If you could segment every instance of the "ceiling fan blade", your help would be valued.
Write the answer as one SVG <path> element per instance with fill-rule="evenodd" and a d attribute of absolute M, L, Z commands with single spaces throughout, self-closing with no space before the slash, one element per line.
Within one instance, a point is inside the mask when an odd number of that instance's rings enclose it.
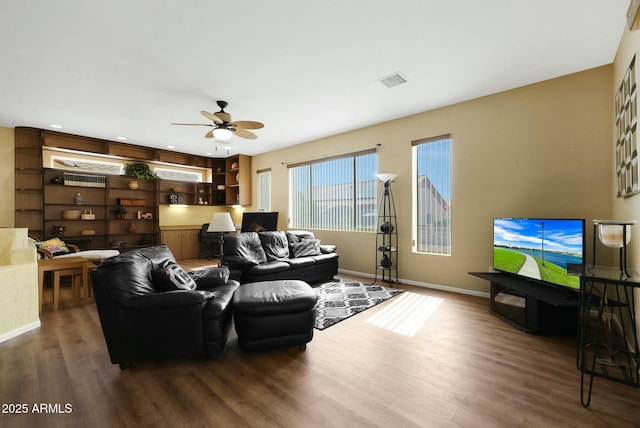
<path fill-rule="evenodd" d="M 222 123 L 222 120 L 215 115 L 206 111 L 201 111 L 201 114 L 207 118 L 217 123 Z"/>
<path fill-rule="evenodd" d="M 237 137 L 248 139 L 252 139 L 252 140 L 257 138 L 256 134 L 247 130 L 241 128 L 234 130 L 234 135 L 239 136 Z"/>
<path fill-rule="evenodd" d="M 213 129 L 211 130 L 206 134 L 205 133 L 205 138 L 212 138 L 214 137 L 213 133 Z"/>
<path fill-rule="evenodd" d="M 231 115 L 225 112 L 217 112 L 213 114 L 217 117 L 217 121 L 218 123 L 227 122 L 231 122 Z"/>
<path fill-rule="evenodd" d="M 185 123 L 171 123 L 171 125 L 175 125 L 190 126 L 213 126 L 215 125 L 209 124 L 203 124 Z"/>
<path fill-rule="evenodd" d="M 264 124 L 261 123 L 256 121 L 237 121 L 232 124 L 234 125 L 241 128 L 248 129 L 260 129 L 264 127 Z"/>

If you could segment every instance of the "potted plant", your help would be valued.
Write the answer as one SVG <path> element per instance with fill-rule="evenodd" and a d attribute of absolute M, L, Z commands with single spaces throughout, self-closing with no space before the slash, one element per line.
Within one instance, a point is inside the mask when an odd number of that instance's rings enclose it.
<path fill-rule="evenodd" d="M 148 164 L 141 162 L 133 162 L 135 163 L 127 164 L 124 168 L 124 175 L 129 176 L 134 176 L 138 179 L 158 178 L 156 174 L 151 169 Z"/>
<path fill-rule="evenodd" d="M 126 214 L 128 213 L 128 210 L 125 208 L 121 206 L 115 206 L 111 211 L 116 217 L 118 219 L 124 219 Z"/>

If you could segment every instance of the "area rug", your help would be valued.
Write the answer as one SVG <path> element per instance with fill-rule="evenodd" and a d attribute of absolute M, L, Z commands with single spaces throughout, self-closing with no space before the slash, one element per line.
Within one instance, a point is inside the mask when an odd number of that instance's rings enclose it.
<path fill-rule="evenodd" d="M 316 306 L 316 319 L 314 327 L 319 330 L 325 329 L 378 304 L 404 291 L 376 285 L 365 284 L 358 282 L 330 282 L 315 288 L 318 298 Z"/>

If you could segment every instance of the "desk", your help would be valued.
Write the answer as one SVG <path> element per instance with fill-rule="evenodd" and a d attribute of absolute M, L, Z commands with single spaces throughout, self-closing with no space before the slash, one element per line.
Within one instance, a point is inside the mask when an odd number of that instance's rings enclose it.
<path fill-rule="evenodd" d="M 89 278 L 88 272 L 96 266 L 86 259 L 81 257 L 67 257 L 55 258 L 44 259 L 38 260 L 38 276 L 39 298 L 39 313 L 42 313 L 44 285 L 44 276 L 45 272 L 67 271 L 79 268 L 82 276 L 82 284 L 89 288 L 88 276 Z"/>
<path fill-rule="evenodd" d="M 640 288 L 640 273 L 628 269 L 626 275 L 621 272 L 620 268 L 588 265 L 568 265 L 568 273 L 580 276 L 579 344 L 577 355 L 577 364 L 581 372 L 581 401 L 584 407 L 589 407 L 594 377 L 600 377 L 640 388 L 640 358 L 639 335 L 635 306 L 635 295 Z M 585 382 L 588 382 L 588 388 L 585 392 Z"/>

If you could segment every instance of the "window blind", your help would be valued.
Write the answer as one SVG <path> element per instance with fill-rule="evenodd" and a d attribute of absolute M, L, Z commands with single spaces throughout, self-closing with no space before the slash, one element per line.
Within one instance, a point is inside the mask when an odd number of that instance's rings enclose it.
<path fill-rule="evenodd" d="M 412 142 L 412 148 L 414 160 L 414 217 L 414 240 L 413 247 L 414 251 L 433 254 L 450 255 L 451 251 L 451 136 L 448 134 L 437 137 L 429 138 Z"/>

